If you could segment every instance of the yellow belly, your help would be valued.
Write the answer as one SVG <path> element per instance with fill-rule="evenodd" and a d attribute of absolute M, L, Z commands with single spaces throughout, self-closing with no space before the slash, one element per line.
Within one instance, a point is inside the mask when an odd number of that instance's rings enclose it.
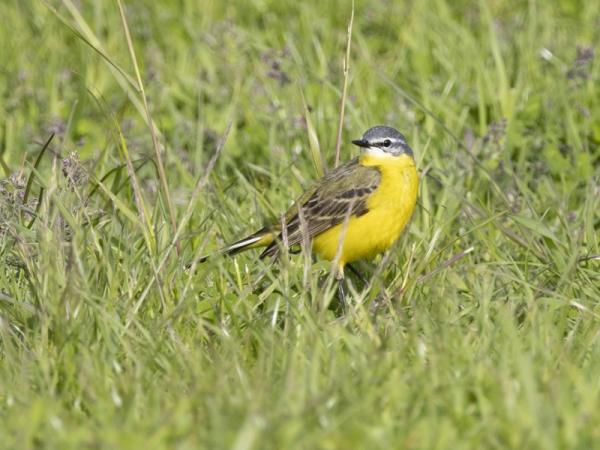
<path fill-rule="evenodd" d="M 313 241 L 313 250 L 322 257 L 328 260 L 332 260 L 336 257 L 340 243 L 341 233 L 345 233 L 343 239 L 338 266 L 343 269 L 344 264 L 360 259 L 369 259 L 389 248 L 399 237 L 412 215 L 416 202 L 418 186 L 418 178 L 413 158 L 407 155 L 396 157 L 375 157 L 366 155 L 361 158 L 361 164 L 365 166 L 375 166 L 381 173 L 380 185 L 371 195 L 367 203 L 368 212 L 360 217 L 351 216 L 347 224 L 339 224 L 315 237 Z"/>

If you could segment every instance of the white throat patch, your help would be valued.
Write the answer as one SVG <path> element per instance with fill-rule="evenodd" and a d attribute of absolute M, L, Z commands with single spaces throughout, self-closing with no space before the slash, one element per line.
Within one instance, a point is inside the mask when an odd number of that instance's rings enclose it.
<path fill-rule="evenodd" d="M 378 147 L 371 146 L 366 149 L 365 152 L 366 153 L 370 156 L 376 157 L 379 158 L 394 158 L 392 157 L 394 156 Z"/>

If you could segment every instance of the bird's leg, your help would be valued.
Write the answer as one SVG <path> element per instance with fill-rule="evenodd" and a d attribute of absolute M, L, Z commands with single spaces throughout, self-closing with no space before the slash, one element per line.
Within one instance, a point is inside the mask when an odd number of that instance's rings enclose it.
<path fill-rule="evenodd" d="M 346 312 L 346 298 L 343 279 L 339 280 L 338 281 L 338 300 L 342 310 Z"/>
<path fill-rule="evenodd" d="M 368 285 L 368 281 L 354 266 L 350 264 L 346 264 L 346 265 L 355 276 L 363 283 L 363 287 L 367 286 Z"/>
<path fill-rule="evenodd" d="M 344 270 L 343 266 L 339 266 L 335 274 L 335 277 L 338 283 L 338 297 L 339 303 L 341 307 L 342 313 L 345 313 L 347 308 L 346 298 L 344 286 Z"/>

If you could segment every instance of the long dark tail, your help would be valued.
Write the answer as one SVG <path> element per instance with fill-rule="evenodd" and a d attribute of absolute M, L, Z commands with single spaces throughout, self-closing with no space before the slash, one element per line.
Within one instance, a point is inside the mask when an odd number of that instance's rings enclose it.
<path fill-rule="evenodd" d="M 233 243 L 222 249 L 212 254 L 200 257 L 197 261 L 199 263 L 203 263 L 208 259 L 215 255 L 222 254 L 229 256 L 234 255 L 243 251 L 255 248 L 264 247 L 266 246 L 268 251 L 274 241 L 276 236 L 276 232 L 266 227 L 253 234 Z M 189 268 L 192 264 L 189 264 L 185 267 Z"/>

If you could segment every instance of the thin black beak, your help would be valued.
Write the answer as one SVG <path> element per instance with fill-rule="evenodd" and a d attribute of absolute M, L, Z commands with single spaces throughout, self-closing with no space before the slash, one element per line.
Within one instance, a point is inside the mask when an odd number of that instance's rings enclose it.
<path fill-rule="evenodd" d="M 357 140 L 353 140 L 352 143 L 360 147 L 365 147 L 365 148 L 370 146 L 368 141 L 364 139 L 359 139 Z"/>

